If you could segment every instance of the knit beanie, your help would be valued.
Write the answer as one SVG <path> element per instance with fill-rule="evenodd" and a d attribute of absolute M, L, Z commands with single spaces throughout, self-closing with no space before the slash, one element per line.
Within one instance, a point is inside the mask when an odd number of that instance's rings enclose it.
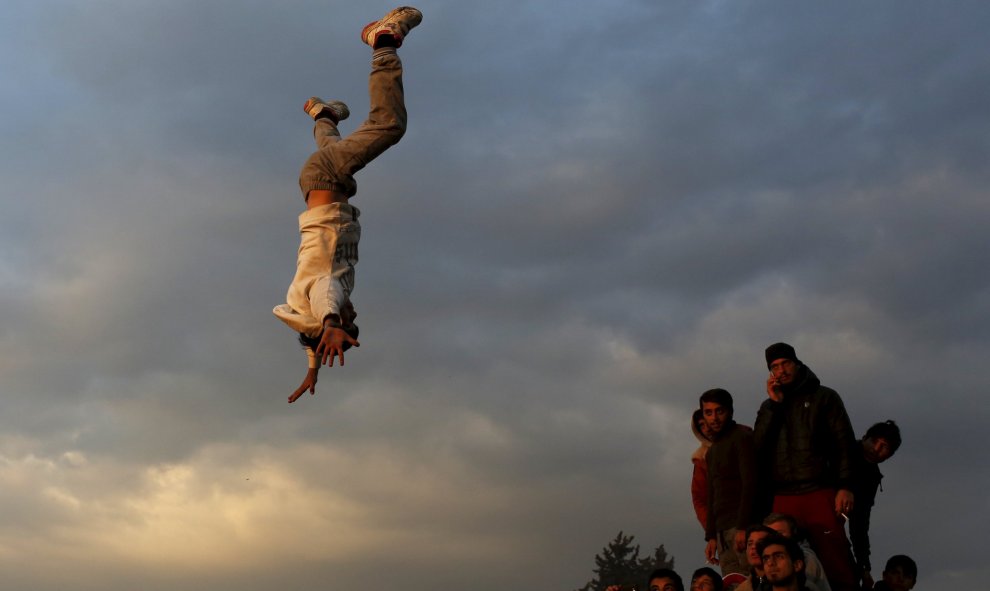
<path fill-rule="evenodd" d="M 768 369 L 770 369 L 771 364 L 778 359 L 789 359 L 800 365 L 801 365 L 801 361 L 796 357 L 795 349 L 790 345 L 782 342 L 778 342 L 767 347 L 765 353 L 766 361 Z"/>

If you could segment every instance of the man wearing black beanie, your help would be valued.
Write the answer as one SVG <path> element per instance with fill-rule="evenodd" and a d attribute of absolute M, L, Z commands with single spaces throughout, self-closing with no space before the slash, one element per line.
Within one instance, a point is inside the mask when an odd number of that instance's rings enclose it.
<path fill-rule="evenodd" d="M 858 582 L 843 524 L 845 517 L 853 508 L 854 499 L 851 491 L 852 465 L 855 437 L 841 398 L 835 391 L 822 385 L 817 376 L 799 360 L 793 347 L 786 343 L 776 343 L 767 347 L 765 354 L 769 375 L 766 385 L 768 397 L 760 407 L 754 428 L 754 440 L 761 477 L 769 486 L 773 495 L 773 511 L 793 516 L 807 533 L 810 542 L 820 558 L 833 591 L 855 590 Z"/>

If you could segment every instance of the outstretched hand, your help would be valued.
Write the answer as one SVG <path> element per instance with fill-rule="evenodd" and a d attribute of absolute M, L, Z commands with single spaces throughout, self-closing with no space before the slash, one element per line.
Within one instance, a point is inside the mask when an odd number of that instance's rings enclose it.
<path fill-rule="evenodd" d="M 311 395 L 315 395 L 315 388 L 318 378 L 319 367 L 324 364 L 332 366 L 335 357 L 339 358 L 340 365 L 344 366 L 344 351 L 353 346 L 360 346 L 359 342 L 342 329 L 332 325 L 328 322 L 324 329 L 315 353 L 318 364 L 314 367 L 308 368 L 306 376 L 301 384 L 288 398 L 288 402 L 292 403 L 301 397 L 304 392 L 309 391 Z"/>
<path fill-rule="evenodd" d="M 320 365 L 324 365 L 333 366 L 333 362 L 335 355 L 339 360 L 339 365 L 344 366 L 344 351 L 352 346 L 356 347 L 360 346 L 359 342 L 342 329 L 335 327 L 329 326 L 324 329 L 319 345 L 316 350 L 316 355 Z"/>
<path fill-rule="evenodd" d="M 315 386 L 317 382 L 319 367 L 316 368 L 309 368 L 305 378 L 302 383 L 288 398 L 288 402 L 291 403 L 298 399 L 307 389 L 311 395 L 315 395 Z"/>

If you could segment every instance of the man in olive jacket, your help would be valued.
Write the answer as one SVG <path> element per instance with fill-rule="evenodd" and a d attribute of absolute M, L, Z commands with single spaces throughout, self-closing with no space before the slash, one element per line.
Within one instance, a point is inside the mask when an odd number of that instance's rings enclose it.
<path fill-rule="evenodd" d="M 745 530 L 756 520 L 753 513 L 756 487 L 756 470 L 752 429 L 746 426 L 736 424 L 733 418 L 733 402 L 731 394 L 724 389 L 716 388 L 704 392 L 700 398 L 701 410 L 712 439 L 712 444 L 706 456 L 708 485 L 708 502 L 705 551 L 707 560 L 720 565 L 723 576 L 732 573 L 746 574 L 750 571 L 745 552 Z"/>
<path fill-rule="evenodd" d="M 767 348 L 765 357 L 770 374 L 766 385 L 768 397 L 760 407 L 754 429 L 758 469 L 773 494 L 773 511 L 793 516 L 807 533 L 812 546 L 818 554 L 834 591 L 851 591 L 857 588 L 857 577 L 844 527 L 844 519 L 853 508 L 852 477 L 852 455 L 854 451 L 855 437 L 841 398 L 835 391 L 822 385 L 816 375 L 796 357 L 795 349 L 786 343 L 776 343 Z"/>

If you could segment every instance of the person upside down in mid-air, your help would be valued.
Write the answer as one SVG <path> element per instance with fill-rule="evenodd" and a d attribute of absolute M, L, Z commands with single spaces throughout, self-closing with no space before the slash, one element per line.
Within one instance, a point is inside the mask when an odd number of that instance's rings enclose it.
<path fill-rule="evenodd" d="M 402 138 L 407 121 L 402 82 L 402 65 L 396 51 L 410 30 L 422 21 L 422 13 L 413 7 L 399 7 L 363 28 L 361 39 L 373 48 L 372 67 L 369 79 L 370 112 L 367 120 L 345 138 L 341 137 L 336 124 L 349 117 L 349 108 L 342 102 L 310 97 L 303 108 L 315 121 L 314 136 L 318 149 L 308 159 L 301 170 L 299 184 L 308 209 L 298 217 L 301 239 L 297 261 L 297 269 L 284 303 L 274 307 L 274 314 L 298 333 L 309 362 L 306 377 L 288 399 L 291 404 L 307 390 L 314 395 L 320 365 L 332 366 L 335 356 L 344 365 L 344 351 L 357 345 L 358 327 L 353 323 L 357 315 L 350 300 L 360 237 L 359 210 L 348 202 L 356 193 L 354 174 Z"/>

